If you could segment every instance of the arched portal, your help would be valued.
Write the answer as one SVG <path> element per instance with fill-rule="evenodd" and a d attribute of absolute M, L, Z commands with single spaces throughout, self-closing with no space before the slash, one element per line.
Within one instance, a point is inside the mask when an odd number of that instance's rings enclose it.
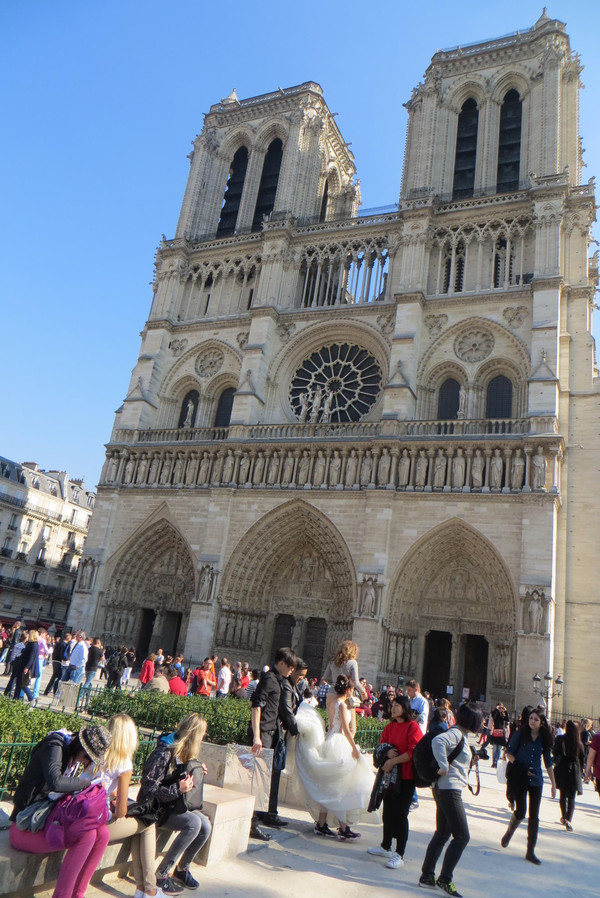
<path fill-rule="evenodd" d="M 351 636 L 356 587 L 354 569 L 350 554 L 340 533 L 326 516 L 305 501 L 295 500 L 284 504 L 260 519 L 242 539 L 233 552 L 226 567 L 218 600 L 215 646 L 217 652 L 227 654 L 242 652 L 251 663 L 261 663 L 278 646 L 273 643 L 290 644 L 308 662 L 310 675 L 319 676 L 323 663 L 339 640 Z"/>
<path fill-rule="evenodd" d="M 500 694 L 506 698 L 515 689 L 517 606 L 513 584 L 503 559 L 484 536 L 462 520 L 453 519 L 425 535 L 412 549 L 401 563 L 390 594 L 381 671 L 386 676 L 416 676 L 424 689 L 442 698 L 450 687 L 453 701 L 459 701 L 467 689 L 470 698 L 488 702 Z"/>
<path fill-rule="evenodd" d="M 105 645 L 115 647 L 120 645 L 135 646 L 138 659 L 145 657 L 149 651 L 161 647 L 168 653 L 173 654 L 182 648 L 195 588 L 195 566 L 189 549 L 182 536 L 174 526 L 165 520 L 161 520 L 131 540 L 114 560 L 104 600 L 98 609 L 94 631 L 100 635 Z"/>

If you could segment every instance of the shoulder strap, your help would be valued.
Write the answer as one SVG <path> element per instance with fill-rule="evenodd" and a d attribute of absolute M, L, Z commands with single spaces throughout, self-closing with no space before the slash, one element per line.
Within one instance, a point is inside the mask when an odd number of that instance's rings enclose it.
<path fill-rule="evenodd" d="M 462 737 L 450 754 L 448 756 L 448 763 L 451 764 L 455 760 L 462 750 L 465 742 L 465 738 L 463 734 Z"/>

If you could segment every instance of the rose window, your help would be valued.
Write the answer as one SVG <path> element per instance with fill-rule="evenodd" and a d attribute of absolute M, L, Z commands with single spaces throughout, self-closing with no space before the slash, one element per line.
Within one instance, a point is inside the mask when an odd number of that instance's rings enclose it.
<path fill-rule="evenodd" d="M 359 346 L 345 343 L 335 343 L 315 351 L 302 363 L 293 376 L 289 390 L 290 403 L 297 418 L 302 422 L 344 422 L 359 421 L 368 413 L 378 398 L 382 384 L 381 368 L 373 356 Z"/>

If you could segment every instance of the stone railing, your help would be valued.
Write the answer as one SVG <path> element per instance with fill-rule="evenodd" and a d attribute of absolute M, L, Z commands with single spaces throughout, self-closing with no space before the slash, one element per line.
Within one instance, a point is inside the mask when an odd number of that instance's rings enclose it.
<path fill-rule="evenodd" d="M 504 436 L 509 438 L 515 435 L 553 435 L 559 432 L 555 416 L 534 416 L 528 418 L 456 420 L 390 420 L 371 422 L 327 423 L 287 423 L 244 425 L 236 425 L 226 428 L 182 428 L 137 430 L 121 429 L 116 431 L 111 444 L 158 443 L 205 443 L 217 441 L 231 441 L 242 442 L 250 440 L 272 441 L 317 439 L 321 440 L 358 439 L 384 436 L 409 438 L 440 437 L 460 438 L 466 436 Z"/>
<path fill-rule="evenodd" d="M 101 479 L 103 485 L 130 488 L 198 488 L 221 487 L 252 489 L 327 489 L 344 490 L 377 489 L 449 493 L 479 492 L 484 493 L 558 492 L 559 464 L 562 454 L 562 441 L 549 435 L 523 441 L 504 434 L 501 443 L 496 435 L 491 438 L 449 440 L 439 435 L 435 442 L 394 440 L 384 435 L 377 441 L 322 443 L 307 442 L 288 448 L 267 443 L 254 445 L 225 443 L 219 447 L 201 448 L 133 447 L 125 448 L 109 447 Z"/>

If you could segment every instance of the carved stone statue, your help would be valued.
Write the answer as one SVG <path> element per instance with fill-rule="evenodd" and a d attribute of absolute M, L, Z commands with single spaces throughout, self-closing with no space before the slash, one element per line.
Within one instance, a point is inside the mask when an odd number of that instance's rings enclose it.
<path fill-rule="evenodd" d="M 522 454 L 522 450 L 517 448 L 512 459 L 511 468 L 511 489 L 520 491 L 522 489 L 524 481 L 525 465 L 525 460 Z"/>
<path fill-rule="evenodd" d="M 377 484 L 381 487 L 386 487 L 389 481 L 389 477 L 391 461 L 388 448 L 384 447 L 382 450 L 382 454 L 379 460 L 377 472 Z"/>
<path fill-rule="evenodd" d="M 125 466 L 123 481 L 124 483 L 129 484 L 132 482 L 133 478 L 135 464 L 135 460 L 134 456 L 129 456 Z"/>
<path fill-rule="evenodd" d="M 531 594 L 530 601 L 528 606 L 529 624 L 529 630 L 531 633 L 538 634 L 541 632 L 541 625 L 543 609 L 539 592 L 535 589 Z"/>
<path fill-rule="evenodd" d="M 399 463 L 398 476 L 398 485 L 405 488 L 408 484 L 410 472 L 410 458 L 407 449 L 403 449 Z"/>
<path fill-rule="evenodd" d="M 305 392 L 300 394 L 299 398 L 300 406 L 299 421 L 302 423 L 306 422 L 309 412 L 311 400 L 311 393 L 310 389 Z"/>
<path fill-rule="evenodd" d="M 198 601 L 201 603 L 206 603 L 210 602 L 213 583 L 214 573 L 212 565 L 206 564 L 202 566 L 200 577 L 198 597 Z"/>
<path fill-rule="evenodd" d="M 325 395 L 322 406 L 321 413 L 321 422 L 326 423 L 330 421 L 331 415 L 331 409 L 334 396 L 333 392 L 327 388 Z"/>
<path fill-rule="evenodd" d="M 192 401 L 188 399 L 187 406 L 186 415 L 183 424 L 183 428 L 189 428 L 193 426 L 194 409 L 194 405 Z"/>
<path fill-rule="evenodd" d="M 340 480 L 341 466 L 341 459 L 338 450 L 334 450 L 333 455 L 330 460 L 328 478 L 329 486 L 334 487 L 338 485 Z"/>
<path fill-rule="evenodd" d="M 202 457 L 199 468 L 198 481 L 199 484 L 205 484 L 208 482 L 211 459 L 209 453 L 205 450 Z"/>
<path fill-rule="evenodd" d="M 239 468 L 239 484 L 242 485 L 246 484 L 248 477 L 249 470 L 250 464 L 250 459 L 248 453 L 243 453 L 241 457 Z"/>
<path fill-rule="evenodd" d="M 148 458 L 146 453 L 142 453 L 138 466 L 136 474 L 136 484 L 143 484 L 146 482 L 146 478 L 148 470 Z"/>
<path fill-rule="evenodd" d="M 462 448 L 458 448 L 452 463 L 452 487 L 455 489 L 462 489 L 465 481 L 465 459 Z"/>
<path fill-rule="evenodd" d="M 262 451 L 259 450 L 255 463 L 252 480 L 255 485 L 260 484 L 264 482 L 264 472 L 265 460 Z"/>
<path fill-rule="evenodd" d="M 321 404 L 322 396 L 322 388 L 318 385 L 312 396 L 312 400 L 310 416 L 310 423 L 317 423 L 319 419 L 319 413 Z"/>
<path fill-rule="evenodd" d="M 183 458 L 181 453 L 178 453 L 176 459 L 174 466 L 172 479 L 173 483 L 178 484 L 183 483 L 183 475 L 184 463 Z"/>
<path fill-rule="evenodd" d="M 281 482 L 283 486 L 288 486 L 291 482 L 293 473 L 294 463 L 294 458 L 291 452 L 287 452 L 284 462 L 283 466 L 282 477 Z"/>
<path fill-rule="evenodd" d="M 224 462 L 222 478 L 222 483 L 227 484 L 231 483 L 233 476 L 234 467 L 235 461 L 232 450 L 230 449 L 227 451 L 227 455 Z"/>
<path fill-rule="evenodd" d="M 502 488 L 503 464 L 503 460 L 501 456 L 501 449 L 496 448 L 490 463 L 490 488 L 498 490 Z"/>
<path fill-rule="evenodd" d="M 308 450 L 304 450 L 298 466 L 298 484 L 303 487 L 308 481 L 310 466 L 310 456 Z"/>
<path fill-rule="evenodd" d="M 198 469 L 199 460 L 196 452 L 192 452 L 186 469 L 185 480 L 185 484 L 189 486 L 193 485 L 195 483 Z"/>
<path fill-rule="evenodd" d="M 420 449 L 416 465 L 416 473 L 415 480 L 416 486 L 421 488 L 425 486 L 427 477 L 428 460 L 424 449 Z"/>
<path fill-rule="evenodd" d="M 359 606 L 359 615 L 364 616 L 375 617 L 377 610 L 377 602 L 376 579 L 372 577 L 367 577 L 362 584 Z"/>
<path fill-rule="evenodd" d="M 155 483 L 157 480 L 160 463 L 160 457 L 155 454 L 152 459 L 152 460 L 148 477 L 148 483 L 151 484 Z"/>
<path fill-rule="evenodd" d="M 159 481 L 159 485 L 166 485 L 170 483 L 171 464 L 170 459 L 170 455 L 167 453 L 165 456 L 161 470 Z"/>
<path fill-rule="evenodd" d="M 110 459 L 107 471 L 106 478 L 106 482 L 111 483 L 115 481 L 117 473 L 118 467 L 118 457 L 114 454 Z"/>
<path fill-rule="evenodd" d="M 371 450 L 367 449 L 361 464 L 360 475 L 360 484 L 363 488 L 369 485 L 372 471 L 373 462 Z"/>
<path fill-rule="evenodd" d="M 533 486 L 534 490 L 544 490 L 546 486 L 547 462 L 543 453 L 543 449 L 540 445 L 532 459 L 533 465 Z"/>
<path fill-rule="evenodd" d="M 279 454 L 275 449 L 269 463 L 267 478 L 267 483 L 272 486 L 279 482 L 278 481 L 280 464 Z"/>
<path fill-rule="evenodd" d="M 483 484 L 484 468 L 484 459 L 480 449 L 476 449 L 475 454 L 472 460 L 471 475 L 472 485 L 473 489 L 481 489 Z"/>
<path fill-rule="evenodd" d="M 356 450 L 352 449 L 346 463 L 345 476 L 345 487 L 353 487 L 356 481 L 358 461 Z"/>
<path fill-rule="evenodd" d="M 312 482 L 314 487 L 319 487 L 323 484 L 325 476 L 326 459 L 322 450 L 318 450 L 313 469 L 313 473 Z"/>
<path fill-rule="evenodd" d="M 457 419 L 465 419 L 467 411 L 467 400 L 468 396 L 467 391 L 464 386 L 461 386 L 459 392 L 459 405 L 457 413 Z"/>
<path fill-rule="evenodd" d="M 433 488 L 443 488 L 445 484 L 445 480 L 447 464 L 447 460 L 443 450 L 441 447 L 438 451 L 434 461 L 433 484 Z"/>

